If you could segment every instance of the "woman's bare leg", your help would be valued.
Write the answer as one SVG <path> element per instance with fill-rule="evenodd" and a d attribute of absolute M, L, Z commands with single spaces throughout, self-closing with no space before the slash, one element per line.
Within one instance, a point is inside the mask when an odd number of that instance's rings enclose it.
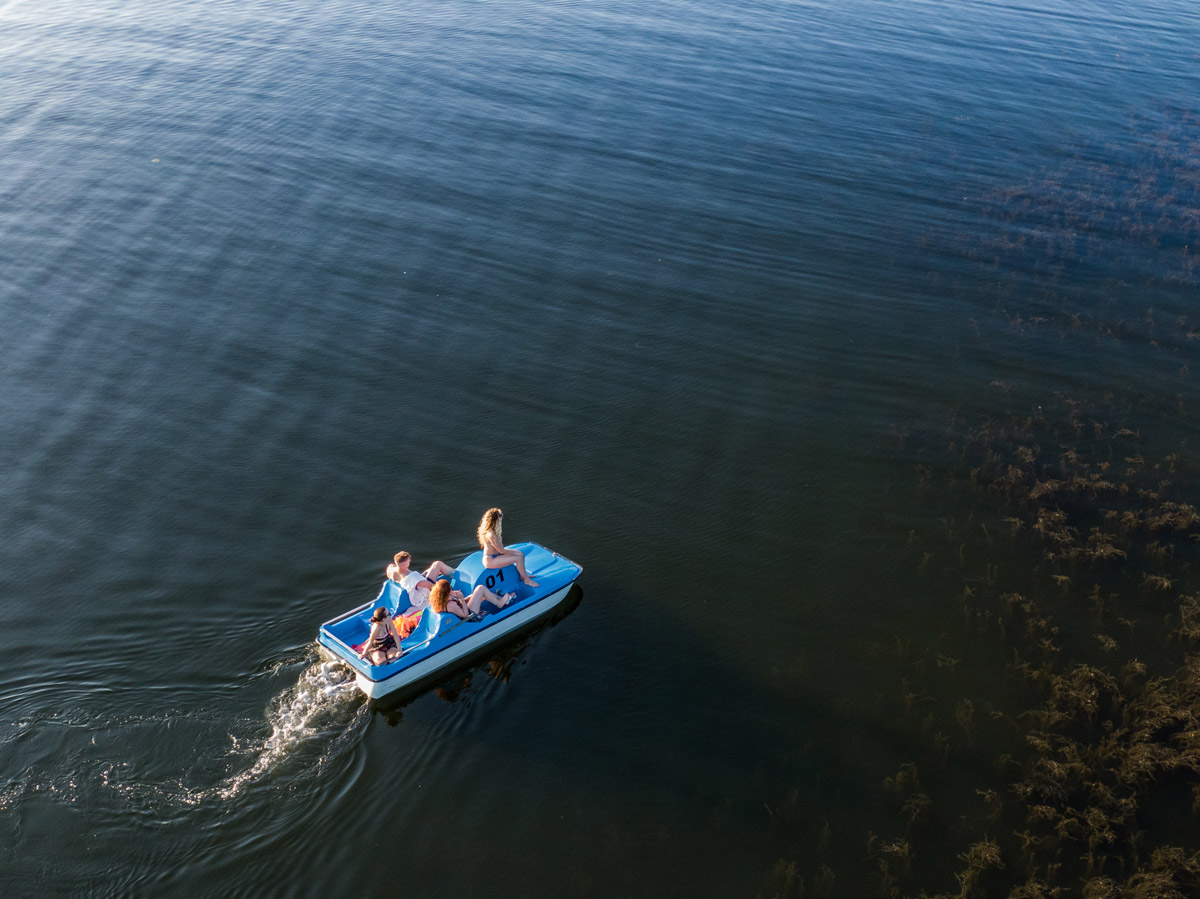
<path fill-rule="evenodd" d="M 495 569 L 505 567 L 510 564 L 515 566 L 523 582 L 529 586 L 535 587 L 540 585 L 530 577 L 525 567 L 524 560 L 524 554 L 518 550 L 506 549 L 502 553 L 492 556 L 484 555 L 484 568 Z"/>
<path fill-rule="evenodd" d="M 490 602 L 498 608 L 504 608 L 516 594 L 509 593 L 502 596 L 495 593 L 484 586 L 480 585 L 475 588 L 467 599 L 467 605 L 475 615 L 483 613 L 481 607 L 483 602 Z"/>

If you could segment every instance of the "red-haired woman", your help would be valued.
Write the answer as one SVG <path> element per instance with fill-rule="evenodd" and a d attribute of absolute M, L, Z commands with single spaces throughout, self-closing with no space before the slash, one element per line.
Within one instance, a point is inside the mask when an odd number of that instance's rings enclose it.
<path fill-rule="evenodd" d="M 515 597 L 514 593 L 499 595 L 481 585 L 477 586 L 467 598 L 461 591 L 453 590 L 449 581 L 441 580 L 436 583 L 430 592 L 430 608 L 438 613 L 449 612 L 460 618 L 465 618 L 483 613 L 482 606 L 483 602 L 489 602 L 498 609 L 502 609 Z"/>

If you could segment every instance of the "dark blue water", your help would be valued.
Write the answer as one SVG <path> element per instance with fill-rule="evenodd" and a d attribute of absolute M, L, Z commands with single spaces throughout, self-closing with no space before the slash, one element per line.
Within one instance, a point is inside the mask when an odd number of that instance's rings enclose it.
<path fill-rule="evenodd" d="M 787 2 L 257 2 L 13 2 L 0 4 L 0 883 L 8 895 L 800 895 L 862 895 L 881 889 L 869 838 L 896 831 L 879 785 L 928 749 L 888 711 L 905 664 L 892 649 L 961 661 L 938 704 L 1006 702 L 988 652 L 970 648 L 952 623 L 960 588 L 913 548 L 914 535 L 955 530 L 962 513 L 920 490 L 921 472 L 960 422 L 1100 400 L 1120 409 L 1147 458 L 1194 446 L 1200 172 L 1200 15 L 1193 3 Z M 323 665 L 314 642 L 319 623 L 372 596 L 394 551 L 455 561 L 470 551 L 481 511 L 503 506 L 508 540 L 538 540 L 584 565 L 583 599 L 569 616 L 400 708 L 369 706 Z M 949 891 L 971 836 L 952 827 L 992 762 L 978 745 L 955 746 L 941 760 L 950 803 L 902 888 Z"/>

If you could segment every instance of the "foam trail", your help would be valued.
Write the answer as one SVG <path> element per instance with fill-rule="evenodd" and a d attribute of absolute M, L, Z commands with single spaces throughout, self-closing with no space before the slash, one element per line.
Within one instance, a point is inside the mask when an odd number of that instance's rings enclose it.
<path fill-rule="evenodd" d="M 299 747 L 315 738 L 344 731 L 348 715 L 362 707 L 352 670 L 341 662 L 320 660 L 314 663 L 302 672 L 295 687 L 286 691 L 274 700 L 266 715 L 272 731 L 257 750 L 257 756 L 249 768 L 228 778 L 215 792 L 222 799 L 228 799 L 238 794 L 264 774 L 272 770 Z"/>

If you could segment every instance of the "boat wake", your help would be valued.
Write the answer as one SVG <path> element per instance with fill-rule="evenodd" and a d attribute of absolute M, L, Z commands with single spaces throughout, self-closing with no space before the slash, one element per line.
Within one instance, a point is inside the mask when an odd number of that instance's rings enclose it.
<path fill-rule="evenodd" d="M 159 702 L 143 688 L 104 693 L 110 710 L 96 714 L 97 688 L 80 677 L 45 684 L 13 678 L 1 683 L 0 720 L 8 725 L 0 733 L 0 791 L 0 813 L 19 816 L 47 801 L 90 810 L 99 819 L 159 825 L 189 818 L 198 808 L 228 812 L 227 800 L 311 780 L 339 767 L 367 724 L 366 703 L 348 666 L 321 658 L 313 643 L 249 676 L 267 698 L 263 711 L 231 718 L 230 702 L 245 692 L 246 683 L 218 685 L 215 693 L 190 692 L 184 702 Z M 162 693 L 178 693 L 178 687 L 164 687 Z"/>
<path fill-rule="evenodd" d="M 215 790 L 216 797 L 225 800 L 235 797 L 267 775 L 279 771 L 289 759 L 301 754 L 308 761 L 322 765 L 337 753 L 337 745 L 348 738 L 355 729 L 348 726 L 365 706 L 365 699 L 356 687 L 353 671 L 342 662 L 319 659 L 313 663 L 309 653 L 303 661 L 310 662 L 300 673 L 296 684 L 273 699 L 266 712 L 266 724 L 270 731 L 264 738 L 245 741 L 233 734 L 231 754 L 251 758 L 249 766 L 229 776 Z M 296 665 L 286 661 L 278 664 L 271 673 Z M 318 758 L 312 759 L 305 748 L 315 749 Z"/>

